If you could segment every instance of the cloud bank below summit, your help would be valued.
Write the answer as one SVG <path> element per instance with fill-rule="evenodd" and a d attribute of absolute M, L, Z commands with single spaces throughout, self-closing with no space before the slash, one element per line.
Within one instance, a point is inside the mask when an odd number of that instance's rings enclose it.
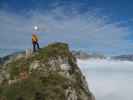
<path fill-rule="evenodd" d="M 89 84 L 89 86 L 96 97 L 97 100 L 132 100 L 133 96 L 132 94 L 133 90 L 133 85 L 132 87 L 133 82 L 133 78 L 132 80 L 133 74 L 132 75 L 133 69 L 133 62 L 125 61 L 119 61 L 101 60 L 85 60 L 87 61 L 78 60 L 78 65 L 79 65 L 82 72 L 85 76 Z"/>
<path fill-rule="evenodd" d="M 31 33 L 32 35 L 34 25 L 38 25 L 39 27 L 39 31 L 38 33 L 40 37 L 41 42 L 40 40 L 41 45 L 45 45 L 48 43 L 58 41 L 68 42 L 70 44 L 71 48 L 77 48 L 75 49 L 81 48 L 85 50 L 88 50 L 103 53 L 108 53 L 112 54 L 122 52 L 120 53 L 125 53 L 129 52 L 130 53 L 132 49 L 133 51 L 132 45 L 130 41 L 126 39 L 131 33 L 131 30 L 127 27 L 129 26 L 122 26 L 121 23 L 117 22 L 111 22 L 111 18 L 107 16 L 96 10 L 90 10 L 86 12 L 82 13 L 80 13 L 74 8 L 69 12 L 68 13 L 67 8 L 63 7 L 56 7 L 55 9 L 49 10 L 43 12 L 38 10 L 32 10 L 23 14 L 19 14 L 6 11 L 1 9 L 0 12 L 0 31 L 1 29 L 0 36 L 0 42 L 1 48 L 12 48 L 12 49 L 16 48 L 23 49 L 31 47 Z"/>

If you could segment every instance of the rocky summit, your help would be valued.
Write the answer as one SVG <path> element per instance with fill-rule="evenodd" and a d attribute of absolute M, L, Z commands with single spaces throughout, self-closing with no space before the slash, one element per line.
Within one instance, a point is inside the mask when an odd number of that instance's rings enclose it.
<path fill-rule="evenodd" d="M 69 49 L 68 45 L 65 43 L 53 43 L 41 49 L 37 52 L 35 53 L 31 53 L 31 51 L 24 53 L 18 54 L 17 56 L 9 57 L 13 59 L 9 59 L 5 61 L 0 66 L 0 100 L 95 100 L 95 98 L 88 88 L 88 85 L 85 78 L 82 74 L 76 63 L 76 59 L 72 54 Z"/>

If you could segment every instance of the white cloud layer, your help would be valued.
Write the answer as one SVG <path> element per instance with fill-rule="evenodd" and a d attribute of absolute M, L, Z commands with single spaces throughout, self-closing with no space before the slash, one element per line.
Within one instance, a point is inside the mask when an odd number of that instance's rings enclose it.
<path fill-rule="evenodd" d="M 121 51 L 121 53 L 130 52 L 130 50 L 133 50 L 132 45 L 129 41 L 128 41 L 124 39 L 130 35 L 130 30 L 128 27 L 124 26 L 120 26 L 120 24 L 111 22 L 110 18 L 109 17 L 104 15 L 102 16 L 94 10 L 91 11 L 91 10 L 85 13 L 78 13 L 78 11 L 77 10 L 73 8 L 70 14 L 66 8 L 61 7 L 57 7 L 54 9 L 49 11 L 39 12 L 38 10 L 27 12 L 24 14 L 18 14 L 12 13 L 2 10 L 0 10 L 0 44 L 1 48 L 29 48 L 31 44 L 31 33 L 33 32 L 33 28 L 34 24 L 39 26 L 39 30 L 38 35 L 39 33 L 41 45 L 45 45 L 50 42 L 59 41 L 61 41 L 68 42 L 72 48 L 80 48 L 93 50 L 97 52 L 108 53 L 115 53 L 119 51 Z"/>
<path fill-rule="evenodd" d="M 133 62 L 123 61 L 118 61 L 100 60 L 88 60 L 84 61 L 78 60 L 78 65 L 79 65 L 82 72 L 86 77 L 87 80 L 89 84 L 89 86 L 96 97 L 96 100 L 132 100 L 133 98 L 133 94 L 132 96 L 133 90 L 133 78 L 132 80 L 133 74 Z"/>

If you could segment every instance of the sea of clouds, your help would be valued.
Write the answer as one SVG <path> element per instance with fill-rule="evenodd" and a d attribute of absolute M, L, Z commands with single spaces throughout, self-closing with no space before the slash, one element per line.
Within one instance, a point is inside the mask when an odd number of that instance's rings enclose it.
<path fill-rule="evenodd" d="M 133 62 L 125 61 L 120 61 L 102 60 L 78 60 L 78 64 L 83 74 L 85 75 L 90 89 L 94 94 L 96 98 L 96 100 L 133 100 L 133 94 L 132 96 L 133 90 Z"/>

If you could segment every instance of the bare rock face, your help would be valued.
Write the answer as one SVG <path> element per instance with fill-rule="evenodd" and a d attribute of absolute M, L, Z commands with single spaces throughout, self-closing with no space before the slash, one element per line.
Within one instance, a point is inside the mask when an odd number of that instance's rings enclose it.
<path fill-rule="evenodd" d="M 25 54 L 26 58 L 29 58 L 33 53 L 34 52 L 30 49 L 26 49 L 25 53 L 26 55 Z"/>
<path fill-rule="evenodd" d="M 33 61 L 29 67 L 29 69 L 30 71 L 35 70 L 40 66 L 39 61 L 34 61 L 34 63 Z"/>
<path fill-rule="evenodd" d="M 73 88 L 72 90 L 72 87 L 68 87 L 68 89 L 66 89 L 65 94 L 66 100 L 78 100 L 78 97 L 76 92 Z"/>
<path fill-rule="evenodd" d="M 68 64 L 62 64 L 60 65 L 61 69 L 61 70 L 66 71 L 70 71 L 71 70 L 71 66 Z"/>
<path fill-rule="evenodd" d="M 12 61 L 2 65 L 5 71 L 1 70 L 3 74 L 0 74 L 0 100 L 4 97 L 4 100 L 18 100 L 19 97 L 23 100 L 95 100 L 95 98 L 88 88 L 88 85 L 85 78 L 82 74 L 80 70 L 77 65 L 76 59 L 69 50 L 68 45 L 64 43 L 53 43 L 55 44 L 51 44 L 46 47 L 41 49 L 37 53 L 33 54 L 29 51 L 26 57 L 18 57 L 19 59 L 12 60 Z"/>

